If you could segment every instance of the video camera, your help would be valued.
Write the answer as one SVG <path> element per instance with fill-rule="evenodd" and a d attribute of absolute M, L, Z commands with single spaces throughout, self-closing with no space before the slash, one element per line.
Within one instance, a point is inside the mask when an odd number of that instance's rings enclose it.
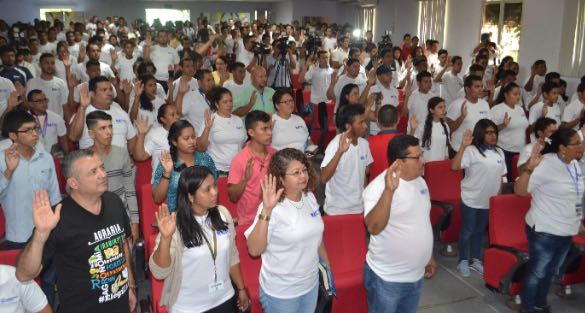
<path fill-rule="evenodd" d="M 387 49 L 392 49 L 393 45 L 393 44 L 390 37 L 390 31 L 385 31 L 384 35 L 382 35 L 382 40 L 377 43 L 379 53 Z"/>
<path fill-rule="evenodd" d="M 254 42 L 252 50 L 254 54 L 261 55 L 266 55 L 271 53 L 271 47 L 262 43 L 256 42 Z"/>

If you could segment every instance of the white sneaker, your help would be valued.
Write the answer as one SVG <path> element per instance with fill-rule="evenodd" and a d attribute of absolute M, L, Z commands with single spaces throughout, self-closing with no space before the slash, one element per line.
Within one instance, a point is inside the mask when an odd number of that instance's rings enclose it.
<path fill-rule="evenodd" d="M 468 260 L 461 260 L 457 266 L 457 269 L 460 274 L 464 277 L 469 277 L 470 275 L 470 269 Z"/>
<path fill-rule="evenodd" d="M 481 261 L 478 259 L 472 259 L 471 266 L 470 264 L 470 269 L 471 269 L 477 272 L 482 275 L 483 275 L 484 269 L 482 261 Z"/>

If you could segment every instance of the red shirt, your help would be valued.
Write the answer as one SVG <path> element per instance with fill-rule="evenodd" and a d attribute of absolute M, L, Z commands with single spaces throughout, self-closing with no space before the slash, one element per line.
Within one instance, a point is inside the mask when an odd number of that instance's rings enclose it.
<path fill-rule="evenodd" d="M 387 154 L 389 142 L 396 136 L 402 135 L 403 134 L 396 130 L 381 131 L 378 135 L 368 137 L 368 141 L 374 162 L 371 164 L 369 180 L 371 181 L 381 173 L 389 167 Z"/>

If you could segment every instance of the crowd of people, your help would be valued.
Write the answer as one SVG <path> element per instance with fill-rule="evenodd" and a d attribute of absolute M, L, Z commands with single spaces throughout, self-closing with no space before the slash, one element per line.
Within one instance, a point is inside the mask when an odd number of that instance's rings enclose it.
<path fill-rule="evenodd" d="M 230 21 L 210 26 L 207 20 L 149 25 L 140 20 L 129 23 L 122 17 L 94 18 L 86 22 L 38 21 L 8 25 L 0 19 L 0 120 L 2 132 L 0 163 L 0 203 L 7 222 L 4 249 L 21 249 L 16 268 L 0 267 L 0 303 L 12 305 L 15 311 L 51 312 L 58 301 L 59 312 L 131 312 L 137 304 L 136 285 L 131 264 L 131 248 L 140 238 L 135 162 L 152 160 L 152 196 L 161 207 L 155 214 L 159 233 L 148 267 L 154 276 L 165 281 L 161 301 L 171 312 L 230 312 L 247 309 L 250 303 L 235 243 L 235 224 L 248 226 L 245 235 L 250 255 L 262 257 L 259 298 L 265 313 L 314 312 L 317 301 L 320 262 L 329 267 L 322 215 L 362 214 L 370 238 L 363 272 L 369 312 L 416 312 L 424 279 L 435 275 L 429 191 L 423 177 L 424 162 L 451 160 L 452 169 L 466 171 L 461 186 L 462 225 L 458 245 L 458 272 L 465 278 L 475 271 L 483 275 L 482 242 L 488 223 L 489 198 L 502 192 L 503 183 L 513 183 L 517 195 L 532 193 L 531 208 L 525 219 L 530 258 L 522 293 L 522 312 L 550 312 L 546 297 L 551 282 L 568 252 L 573 234 L 585 235 L 583 224 L 585 78 L 572 96 L 566 94 L 566 83 L 558 72 L 548 72 L 545 60 L 535 60 L 526 82 L 518 82 L 519 65 L 512 57 L 499 55 L 498 47 L 485 33 L 477 46 L 470 42 L 473 64 L 464 64 L 461 56 L 451 55 L 434 39 L 421 44 L 418 37 L 405 34 L 400 45 L 377 45 L 370 30 L 359 40 L 352 39 L 349 28 L 333 24 L 309 25 Z M 228 198 L 236 204 L 237 218 L 218 202 L 217 178 L 226 177 Z M 54 158 L 61 159 L 68 194 L 61 194 Z M 299 106 L 293 76 L 311 93 Z M 314 193 L 319 182 L 325 186 L 325 199 L 321 205 Z M 327 143 L 328 123 L 333 123 L 338 134 Z M 400 118 L 409 121 L 405 135 L 397 129 Z M 315 153 L 324 155 L 318 172 L 313 166 Z M 40 276 L 41 290 L 26 282 Z M 517 165 L 520 175 L 514 184 L 511 173 Z M 5 290 L 4 280 L 21 287 Z M 333 102 L 335 107 L 333 117 L 325 109 Z M 322 132 L 314 143 L 310 131 Z"/>

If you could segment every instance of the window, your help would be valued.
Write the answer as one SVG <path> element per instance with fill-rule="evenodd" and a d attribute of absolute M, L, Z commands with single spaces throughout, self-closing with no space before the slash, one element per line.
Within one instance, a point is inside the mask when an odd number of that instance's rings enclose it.
<path fill-rule="evenodd" d="M 516 61 L 518 58 L 518 54 L 521 29 L 522 2 L 517 0 L 486 0 L 483 9 L 481 33 L 491 33 L 491 41 L 497 43 L 500 49 L 500 56 L 503 57 L 508 55 L 513 57 Z"/>
<path fill-rule="evenodd" d="M 418 31 L 420 42 L 424 43 L 428 40 L 431 39 L 439 41 L 440 46 L 444 45 L 443 41 L 444 39 L 445 20 L 446 12 L 446 0 L 425 0 L 419 2 L 418 27 Z"/>
<path fill-rule="evenodd" d="M 152 25 L 156 19 L 160 20 L 160 24 L 164 25 L 168 22 L 183 21 L 190 20 L 190 10 L 186 9 L 185 10 L 169 9 L 163 9 L 151 8 L 149 9 L 145 9 L 146 20 L 148 24 Z"/>
<path fill-rule="evenodd" d="M 357 28 L 354 34 L 355 37 L 361 38 L 365 36 L 366 32 L 370 30 L 375 34 L 375 28 L 374 30 L 375 23 L 376 7 L 362 7 L 357 18 Z M 357 30 L 361 30 L 358 33 Z"/>
<path fill-rule="evenodd" d="M 561 74 L 571 77 L 580 77 L 585 75 L 585 0 L 578 0 L 574 1 L 566 1 L 567 4 L 565 8 L 561 46 L 560 53 L 560 70 Z"/>
<path fill-rule="evenodd" d="M 40 11 L 40 20 L 45 21 L 47 20 L 52 21 L 56 19 L 61 19 L 59 20 L 64 21 L 63 17 L 67 15 L 67 13 L 73 12 L 71 8 L 41 8 Z"/>

